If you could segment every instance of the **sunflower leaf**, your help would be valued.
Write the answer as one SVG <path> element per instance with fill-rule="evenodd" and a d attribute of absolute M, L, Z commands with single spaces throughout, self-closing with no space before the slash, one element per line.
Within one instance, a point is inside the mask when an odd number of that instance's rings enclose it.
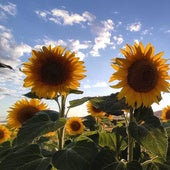
<path fill-rule="evenodd" d="M 53 156 L 52 161 L 53 165 L 58 169 L 63 170 L 71 170 L 75 169 L 80 170 L 88 170 L 93 160 L 97 154 L 98 152 L 97 147 L 94 142 L 93 142 L 90 140 L 82 140 L 75 143 L 74 143 L 68 147 L 66 149 L 57 151 Z"/>
<path fill-rule="evenodd" d="M 91 99 L 95 97 L 84 97 L 80 99 L 76 99 L 71 101 L 69 101 L 70 106 L 68 107 L 71 108 L 81 105 Z"/>
<path fill-rule="evenodd" d="M 32 169 L 41 170 L 49 170 L 51 165 L 50 164 L 50 160 L 49 158 L 45 158 L 42 156 L 38 145 L 34 144 L 33 144 L 20 148 L 17 150 L 8 155 L 0 164 L 0 169 L 5 170 L 12 170 L 10 169 L 17 170 L 28 170 Z"/>
<path fill-rule="evenodd" d="M 59 118 L 59 113 L 55 111 L 49 110 L 45 110 L 39 112 L 30 119 L 28 120 L 24 123 L 23 124 L 18 133 L 16 140 L 16 144 L 22 144 L 32 142 L 35 138 L 52 131 L 54 131 L 64 126 L 66 120 L 63 118 Z"/>
<path fill-rule="evenodd" d="M 101 133 L 103 132 L 99 133 L 99 145 L 103 147 L 108 147 L 112 150 L 118 152 L 116 151 L 120 150 L 118 151 L 123 150 L 127 147 L 127 143 L 126 143 L 124 139 L 123 141 L 123 137 L 119 136 L 118 137 L 116 133 Z"/>
<path fill-rule="evenodd" d="M 156 155 L 161 159 L 164 161 L 166 161 L 166 158 L 168 146 L 168 137 L 166 132 L 162 127 L 156 128 L 152 126 L 149 126 L 149 124 L 137 125 L 136 123 L 132 122 L 129 125 L 129 130 L 133 138 L 146 149 L 150 152 L 151 152 Z"/>
<path fill-rule="evenodd" d="M 83 94 L 83 91 L 78 90 L 74 89 L 70 89 L 69 91 L 70 95 L 71 93 L 74 94 Z"/>
<path fill-rule="evenodd" d="M 123 114 L 125 112 L 121 111 L 124 109 L 128 109 L 129 107 L 125 104 L 125 100 L 124 98 L 120 100 L 117 99 L 117 94 L 119 93 L 114 93 L 116 94 L 112 94 L 108 96 L 96 97 L 91 99 L 90 101 L 94 107 L 101 110 L 102 111 L 106 112 L 106 113 L 118 116 Z"/>
<path fill-rule="evenodd" d="M 4 68 L 8 68 L 13 70 L 13 68 L 9 65 L 2 63 L 0 63 L 0 67 Z"/>

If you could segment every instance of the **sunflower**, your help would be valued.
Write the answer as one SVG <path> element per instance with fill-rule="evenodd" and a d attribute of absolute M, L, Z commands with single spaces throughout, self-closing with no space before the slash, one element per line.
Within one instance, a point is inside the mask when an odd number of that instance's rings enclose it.
<path fill-rule="evenodd" d="M 4 125 L 0 125 L 0 144 L 6 141 L 10 138 L 10 132 Z"/>
<path fill-rule="evenodd" d="M 105 112 L 101 111 L 101 110 L 96 108 L 96 106 L 95 108 L 89 100 L 87 103 L 87 110 L 92 116 L 97 117 L 103 117 L 105 114 Z"/>
<path fill-rule="evenodd" d="M 82 133 L 84 129 L 84 126 L 81 118 L 77 117 L 72 117 L 68 119 L 65 125 L 66 132 L 70 135 L 77 135 Z"/>
<path fill-rule="evenodd" d="M 165 108 L 163 108 L 162 112 L 161 119 L 165 122 L 169 120 L 170 120 L 170 105 L 166 106 Z"/>
<path fill-rule="evenodd" d="M 75 52 L 71 52 L 60 46 L 57 46 L 53 48 L 52 49 L 50 45 L 47 49 L 47 47 L 43 46 L 41 51 L 32 50 L 32 56 L 29 60 L 28 62 L 24 63 L 23 73 L 27 76 L 24 80 L 24 87 L 31 87 L 33 92 L 35 92 L 37 96 L 47 98 L 52 98 L 56 97 L 58 93 L 63 94 L 63 95 L 68 93 L 70 89 L 77 89 L 80 85 L 79 80 L 83 79 L 86 76 L 84 75 L 85 69 L 84 63 L 83 61 L 79 61 L 79 58 L 75 56 Z"/>
<path fill-rule="evenodd" d="M 134 46 L 126 45 L 126 49 L 121 49 L 121 53 L 126 57 L 124 58 L 116 58 L 112 64 L 112 66 L 116 71 L 111 77 L 109 81 L 111 82 L 116 80 L 120 81 L 117 84 L 110 87 L 117 88 L 122 88 L 118 95 L 118 99 L 125 97 L 126 99 L 126 103 L 130 106 L 138 108 L 142 105 L 148 107 L 154 102 L 159 103 L 159 99 L 161 98 L 161 91 L 165 92 L 169 92 L 169 84 L 166 80 L 170 78 L 168 74 L 169 66 L 166 62 L 168 60 L 162 59 L 163 52 L 157 53 L 159 54 L 154 54 L 154 48 L 149 42 L 145 49 L 141 41 L 139 44 L 135 43 Z"/>
<path fill-rule="evenodd" d="M 47 109 L 47 105 L 39 100 L 37 99 L 31 99 L 29 102 L 27 99 L 24 99 L 17 101 L 10 109 L 8 112 L 8 122 L 9 126 L 13 128 L 17 128 L 21 127 L 21 126 L 25 121 L 29 119 L 38 112 L 42 110 L 46 110 Z"/>

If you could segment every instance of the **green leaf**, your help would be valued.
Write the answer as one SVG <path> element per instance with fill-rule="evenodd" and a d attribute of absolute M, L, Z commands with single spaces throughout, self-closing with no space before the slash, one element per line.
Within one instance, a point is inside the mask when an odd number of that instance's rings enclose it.
<path fill-rule="evenodd" d="M 52 162 L 55 167 L 60 170 L 88 170 L 92 162 L 96 156 L 98 151 L 97 152 L 97 148 L 94 142 L 89 141 L 85 140 L 81 140 L 76 143 L 74 143 L 70 146 L 63 150 L 60 150 L 55 153 L 52 159 Z"/>
<path fill-rule="evenodd" d="M 3 64 L 5 63 L 0 63 L 0 67 L 4 68 L 8 68 L 13 70 L 13 68 L 9 65 Z"/>
<path fill-rule="evenodd" d="M 126 148 L 127 144 L 124 139 L 123 141 L 122 139 L 124 138 L 120 136 L 116 136 L 118 135 L 115 133 L 108 133 L 102 132 L 104 133 L 99 133 L 99 145 L 103 147 L 107 147 L 106 146 L 110 148 L 112 150 L 117 152 L 118 151 L 122 150 Z"/>
<path fill-rule="evenodd" d="M 64 126 L 66 120 L 63 118 L 59 118 L 59 113 L 51 110 L 45 110 L 39 112 L 30 119 L 26 121 L 23 125 L 19 130 L 16 140 L 17 145 L 18 144 L 22 144 L 31 142 L 37 137 L 52 131 L 54 131 Z"/>
<path fill-rule="evenodd" d="M 83 118 L 83 124 L 92 131 L 96 129 L 95 125 L 96 127 L 96 121 L 94 117 L 90 115 L 86 116 Z"/>
<path fill-rule="evenodd" d="M 137 122 L 141 122 L 147 120 L 145 119 L 149 119 L 149 117 L 154 115 L 154 113 L 151 107 L 150 108 L 146 107 L 140 107 L 134 110 L 134 116 Z"/>
<path fill-rule="evenodd" d="M 143 163 L 142 166 L 143 170 L 169 170 L 170 168 L 170 166 L 166 164 L 152 161 L 147 161 Z"/>
<path fill-rule="evenodd" d="M 12 152 L 12 147 L 9 141 L 5 142 L 0 145 L 0 161 L 1 161 L 6 158 L 7 155 Z"/>
<path fill-rule="evenodd" d="M 124 98 L 120 100 L 117 99 L 117 94 L 119 93 L 114 93 L 116 94 L 112 94 L 108 96 L 96 97 L 91 99 L 90 101 L 94 107 L 103 111 L 109 114 L 116 115 L 116 116 L 121 115 L 125 112 L 121 111 L 124 109 L 128 109 L 129 107 L 126 105 L 125 100 Z"/>
<path fill-rule="evenodd" d="M 70 89 L 69 93 L 72 94 L 70 93 L 75 94 L 83 94 L 83 91 L 78 90 L 74 89 Z"/>
<path fill-rule="evenodd" d="M 91 170 L 102 170 L 109 166 L 114 162 L 116 162 L 114 155 L 115 157 L 115 153 L 108 148 L 102 148 L 99 152 L 95 158 L 95 159 L 92 164 L 91 166 Z"/>
<path fill-rule="evenodd" d="M 29 92 L 23 95 L 29 98 L 33 98 L 42 99 L 36 95 L 35 92 Z"/>
<path fill-rule="evenodd" d="M 84 97 L 80 99 L 76 99 L 71 101 L 69 101 L 70 106 L 68 107 L 71 108 L 81 105 L 89 100 L 93 98 L 94 97 Z"/>
<path fill-rule="evenodd" d="M 27 145 L 26 147 L 22 148 L 20 148 L 14 152 L 8 155 L 0 164 L 0 169 L 5 170 L 29 170 L 33 169 L 40 170 L 49 170 L 50 165 L 50 161 L 49 158 L 43 158 L 40 152 L 39 146 L 35 144 L 31 144 L 33 145 Z"/>
<path fill-rule="evenodd" d="M 141 125 L 137 125 L 137 124 L 133 122 L 129 124 L 129 130 L 133 138 L 146 149 L 154 154 L 159 156 L 159 157 L 165 161 L 166 161 L 167 150 L 168 146 L 168 139 L 166 131 L 162 128 L 156 128 L 150 127 L 150 126 L 145 124 Z"/>

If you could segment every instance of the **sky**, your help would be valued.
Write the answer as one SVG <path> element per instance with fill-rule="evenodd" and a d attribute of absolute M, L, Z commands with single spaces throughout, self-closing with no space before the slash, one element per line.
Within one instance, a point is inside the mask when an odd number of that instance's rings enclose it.
<path fill-rule="evenodd" d="M 24 94 L 31 90 L 23 88 L 23 83 L 24 75 L 19 70 L 22 66 L 23 62 L 27 62 L 33 49 L 39 50 L 43 46 L 52 46 L 61 45 L 72 51 L 75 51 L 77 56 L 84 61 L 86 68 L 86 78 L 81 81 L 80 90 L 85 92 L 81 95 L 72 95 L 69 100 L 80 98 L 87 96 L 102 96 L 117 92 L 118 90 L 109 87 L 113 84 L 108 82 L 111 76 L 114 71 L 111 66 L 111 59 L 115 57 L 123 57 L 120 52 L 120 48 L 124 48 L 126 44 L 132 45 L 136 42 L 142 41 L 144 45 L 151 43 L 155 48 L 155 54 L 164 50 L 164 58 L 170 59 L 170 4 L 168 0 L 101 0 L 28 0 L 0 0 L 0 62 L 11 65 L 15 70 L 4 69 L 0 68 L 0 119 L 3 120 L 6 116 L 10 106 L 22 98 Z M 155 111 L 159 110 L 170 104 L 170 93 L 162 94 L 163 98 L 159 104 L 153 104 L 152 106 Z M 72 111 L 71 115 L 78 114 L 83 115 L 83 109 L 80 107 Z M 56 109 L 56 105 L 54 102 L 44 101 L 50 104 L 51 109 Z"/>

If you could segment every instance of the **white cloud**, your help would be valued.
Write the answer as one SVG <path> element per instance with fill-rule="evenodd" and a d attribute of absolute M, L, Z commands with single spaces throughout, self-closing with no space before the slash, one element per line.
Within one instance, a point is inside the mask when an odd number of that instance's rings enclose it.
<path fill-rule="evenodd" d="M 82 14 L 74 13 L 70 13 L 70 12 L 66 10 L 60 9 L 55 8 L 50 11 L 35 11 L 37 15 L 38 15 L 44 19 L 44 20 L 48 20 L 53 22 L 57 24 L 68 25 L 79 24 L 87 22 L 88 23 L 92 22 L 95 18 L 92 14 L 87 11 L 83 12 Z"/>
<path fill-rule="evenodd" d="M 137 22 L 135 23 L 130 24 L 127 26 L 127 30 L 131 31 L 132 32 L 137 32 L 141 30 L 141 26 L 142 26 L 141 22 Z"/>
<path fill-rule="evenodd" d="M 97 36 L 94 41 L 95 41 L 95 43 L 91 51 L 90 52 L 91 55 L 94 56 L 100 56 L 99 51 L 101 49 L 105 49 L 107 46 L 108 45 L 114 44 L 111 41 L 111 32 L 114 28 L 114 24 L 112 20 L 110 19 L 107 20 L 102 22 L 100 26 L 94 26 L 97 31 Z"/>
<path fill-rule="evenodd" d="M 117 35 L 119 36 L 113 36 L 113 38 L 115 41 L 117 45 L 118 45 L 122 44 L 124 40 L 122 35 Z"/>
<path fill-rule="evenodd" d="M 1 81 L 0 88 L 2 93 L 3 90 L 3 95 L 18 95 L 22 92 L 20 91 L 22 90 L 18 91 L 20 86 L 22 86 L 23 76 L 23 75 L 18 69 L 18 67 L 22 64 L 21 57 L 26 53 L 30 53 L 31 51 L 31 47 L 28 45 L 23 43 L 17 44 L 12 34 L 10 29 L 9 29 L 4 26 L 0 25 L 0 62 L 7 64 L 14 68 L 14 71 L 6 68 L 1 68 L 0 71 L 0 83 Z"/>
<path fill-rule="evenodd" d="M 5 5 L 0 4 L 0 8 L 2 11 L 0 13 L 0 19 L 6 18 L 8 14 L 9 15 L 15 16 L 17 12 L 16 5 L 12 3 L 8 2 L 8 3 L 9 4 Z"/>
<path fill-rule="evenodd" d="M 107 87 L 108 85 L 106 82 L 102 81 L 101 82 L 97 82 L 97 83 L 92 86 L 94 87 Z"/>
<path fill-rule="evenodd" d="M 20 64 L 21 64 L 20 57 L 25 53 L 30 53 L 31 51 L 31 47 L 28 45 L 23 43 L 19 44 L 16 43 L 10 29 L 9 29 L 4 26 L 0 25 L 0 35 L 1 33 L 0 42 L 0 62 L 3 62 L 5 64 L 9 64 L 13 66 L 14 67 Z"/>
<path fill-rule="evenodd" d="M 82 60 L 86 57 L 85 53 L 82 52 L 82 50 L 85 50 L 89 48 L 90 47 L 90 43 L 92 42 L 88 41 L 85 41 L 81 42 L 78 40 L 69 39 L 66 41 L 60 39 L 56 41 L 54 40 L 52 40 L 46 37 L 47 38 L 43 39 L 43 45 L 38 45 L 37 44 L 34 48 L 39 50 L 40 49 L 41 49 L 44 44 L 46 46 L 52 45 L 50 46 L 55 47 L 56 45 L 60 45 L 67 48 L 67 50 L 70 50 L 75 52 L 77 57 L 79 57 L 81 61 Z"/>
<path fill-rule="evenodd" d="M 86 89 L 93 88 L 97 88 L 108 87 L 108 84 L 104 81 L 99 81 L 94 84 L 85 84 L 82 86 Z"/>

